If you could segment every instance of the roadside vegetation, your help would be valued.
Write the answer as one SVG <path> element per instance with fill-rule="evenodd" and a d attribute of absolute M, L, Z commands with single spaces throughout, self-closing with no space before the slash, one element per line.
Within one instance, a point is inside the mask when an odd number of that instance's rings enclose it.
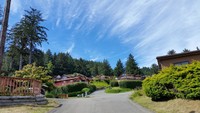
<path fill-rule="evenodd" d="M 91 84 L 95 86 L 96 86 L 97 89 L 103 89 L 109 87 L 109 84 L 105 81 L 93 81 Z"/>
<path fill-rule="evenodd" d="M 153 77 L 148 77 L 144 80 L 142 85 L 142 89 L 138 90 L 135 90 L 133 94 L 131 95 L 131 99 L 145 107 L 149 108 L 157 113 L 199 113 L 200 111 L 200 62 L 196 61 L 195 61 L 191 64 L 190 64 L 179 66 L 175 66 L 171 65 L 170 67 L 164 69 L 157 74 L 152 76 Z"/>
<path fill-rule="evenodd" d="M 121 93 L 130 91 L 133 90 L 129 88 L 125 88 L 115 87 L 109 87 L 111 88 L 106 88 L 105 92 L 108 93 Z"/>
<path fill-rule="evenodd" d="M 88 95 L 89 94 L 95 91 L 96 90 L 96 86 L 92 85 L 89 85 L 85 83 L 73 83 L 75 84 L 66 85 L 68 86 L 58 87 L 54 87 L 53 90 L 51 90 L 47 92 L 46 93 L 46 97 L 49 98 L 61 98 L 61 95 L 66 95 L 66 94 L 70 97 L 76 97 L 78 95 L 85 94 L 86 91 Z"/>
<path fill-rule="evenodd" d="M 164 69 L 159 73 L 151 77 L 146 78 L 143 82 L 143 89 L 145 92 L 147 96 L 152 98 L 152 100 L 157 101 L 168 100 L 176 98 L 189 99 L 196 100 L 200 100 L 200 62 L 199 62 L 196 61 L 191 64 L 179 66 L 175 66 L 171 65 L 170 67 Z"/>
<path fill-rule="evenodd" d="M 199 100 L 195 100 L 179 99 L 174 99 L 166 101 L 162 101 L 156 102 L 158 101 L 152 101 L 152 99 L 151 98 L 146 96 L 145 92 L 142 90 L 134 90 L 134 92 L 131 96 L 131 99 L 135 102 L 157 113 L 199 113 L 200 111 L 200 102 Z"/>
<path fill-rule="evenodd" d="M 46 105 L 24 105 L 14 106 L 0 107 L 0 113 L 46 113 L 55 108 L 59 106 L 60 104 L 55 101 L 51 99 L 48 99 L 48 104 Z"/>
<path fill-rule="evenodd" d="M 110 83 L 110 87 L 106 88 L 105 92 L 108 93 L 119 93 L 131 91 L 136 88 L 140 88 L 142 83 L 142 81 L 138 80 L 123 80 L 119 81 L 115 80 L 112 80 Z"/>

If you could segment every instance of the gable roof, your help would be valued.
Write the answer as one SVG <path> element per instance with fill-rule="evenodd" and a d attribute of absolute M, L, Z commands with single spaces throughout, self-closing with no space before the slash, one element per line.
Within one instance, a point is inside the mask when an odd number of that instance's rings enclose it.
<path fill-rule="evenodd" d="M 200 50 L 196 50 L 196 51 L 185 52 L 171 55 L 159 56 L 155 58 L 158 60 L 164 60 L 177 58 L 189 56 L 196 55 L 200 55 Z"/>

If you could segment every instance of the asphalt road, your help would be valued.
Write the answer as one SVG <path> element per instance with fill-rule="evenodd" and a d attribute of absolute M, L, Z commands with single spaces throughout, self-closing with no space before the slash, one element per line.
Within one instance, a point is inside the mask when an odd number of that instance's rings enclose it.
<path fill-rule="evenodd" d="M 57 100 L 62 104 L 62 106 L 51 111 L 49 112 L 52 113 L 154 113 L 133 102 L 129 99 L 129 94 L 130 96 L 131 92 L 126 93 L 114 94 L 105 94 L 103 90 L 101 91 L 97 91 L 91 95 L 90 96 L 89 98 L 75 98 L 65 99 L 61 99 Z"/>

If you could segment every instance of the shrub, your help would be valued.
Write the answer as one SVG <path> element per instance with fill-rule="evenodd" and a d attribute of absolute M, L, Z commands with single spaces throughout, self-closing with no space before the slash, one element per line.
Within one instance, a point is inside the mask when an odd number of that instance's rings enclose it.
<path fill-rule="evenodd" d="M 48 92 L 44 95 L 48 98 L 54 98 L 54 94 Z"/>
<path fill-rule="evenodd" d="M 110 82 L 110 86 L 113 87 L 118 87 L 119 86 L 118 81 L 114 80 Z"/>
<path fill-rule="evenodd" d="M 74 92 L 68 93 L 69 98 L 70 97 L 75 97 L 80 94 L 84 94 L 84 92 L 82 91 L 76 91 L 78 92 Z"/>
<path fill-rule="evenodd" d="M 96 81 L 93 81 L 91 84 L 96 86 L 97 89 L 101 89 L 105 88 L 109 86 L 109 84 L 108 84 L 104 81 L 98 81 L 100 82 Z"/>
<path fill-rule="evenodd" d="M 124 88 L 128 88 L 132 89 L 137 88 L 142 86 L 142 81 L 138 80 L 121 80 L 123 81 L 119 81 L 119 87 Z"/>
<path fill-rule="evenodd" d="M 91 90 L 88 88 L 84 88 L 83 87 L 82 92 L 89 92 Z"/>
<path fill-rule="evenodd" d="M 27 78 L 31 78 L 35 79 L 40 80 L 44 83 L 45 83 L 52 77 L 47 75 L 48 74 L 48 70 L 41 66 L 37 67 L 35 63 L 32 64 L 29 64 L 23 67 L 23 69 L 18 71 L 15 71 L 15 76 L 18 77 Z"/>
<path fill-rule="evenodd" d="M 66 86 L 68 90 L 69 93 L 73 92 L 77 92 L 82 90 L 82 89 L 87 87 L 87 84 L 85 83 L 74 83 L 76 84 L 71 84 Z"/>
<path fill-rule="evenodd" d="M 88 85 L 88 88 L 91 90 L 89 92 L 91 93 L 95 91 L 96 91 L 96 86 L 94 85 Z"/>
<path fill-rule="evenodd" d="M 133 94 L 131 96 L 132 99 L 137 97 L 145 95 L 144 91 L 141 89 L 137 90 L 135 90 Z"/>
<path fill-rule="evenodd" d="M 171 66 L 162 70 L 161 72 L 151 77 L 146 78 L 143 82 L 143 88 L 147 96 L 151 97 L 153 101 L 167 100 L 175 98 L 196 99 L 200 99 L 200 62 L 199 62 L 196 61 L 191 64 L 179 66 Z"/>

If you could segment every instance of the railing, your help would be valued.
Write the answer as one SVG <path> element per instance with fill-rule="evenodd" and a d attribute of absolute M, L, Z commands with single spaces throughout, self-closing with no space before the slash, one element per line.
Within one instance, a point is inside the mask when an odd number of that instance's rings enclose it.
<path fill-rule="evenodd" d="M 0 96 L 17 96 L 15 95 L 20 96 L 35 96 L 40 94 L 41 92 L 41 83 L 42 85 L 41 81 L 33 79 L 24 78 L 8 77 L 0 77 Z"/>

